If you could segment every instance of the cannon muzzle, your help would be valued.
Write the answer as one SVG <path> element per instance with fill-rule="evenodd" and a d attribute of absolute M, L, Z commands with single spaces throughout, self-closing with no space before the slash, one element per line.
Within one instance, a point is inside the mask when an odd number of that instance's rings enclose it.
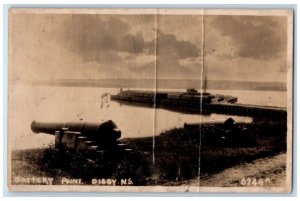
<path fill-rule="evenodd" d="M 59 132 L 63 130 L 65 131 L 76 132 L 83 136 L 87 137 L 90 141 L 91 140 L 97 144 L 113 143 L 117 141 L 121 136 L 121 131 L 119 130 L 114 122 L 110 120 L 109 120 L 102 123 L 97 123 L 79 122 L 57 123 L 45 123 L 33 121 L 31 125 L 31 130 L 35 133 L 45 133 L 53 135 L 57 132 Z"/>

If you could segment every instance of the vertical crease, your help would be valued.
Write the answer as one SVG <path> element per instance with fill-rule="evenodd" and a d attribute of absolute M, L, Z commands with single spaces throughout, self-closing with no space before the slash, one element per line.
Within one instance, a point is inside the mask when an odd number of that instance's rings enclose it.
<path fill-rule="evenodd" d="M 154 118 L 153 120 L 154 124 L 153 131 L 152 148 L 152 162 L 154 166 L 155 164 L 155 140 L 156 122 L 156 101 L 157 83 L 157 42 L 158 30 L 157 17 L 158 11 L 156 8 L 155 19 L 155 50 L 154 48 L 155 54 L 155 64 L 154 73 L 155 77 L 154 82 L 155 89 L 154 94 L 153 104 L 154 112 Z"/>
<path fill-rule="evenodd" d="M 203 98 L 203 93 L 207 90 L 203 88 L 205 87 L 204 81 L 205 82 L 204 77 L 205 79 L 205 64 L 204 60 L 205 54 L 205 41 L 204 43 L 205 38 L 204 21 L 204 10 L 203 8 L 202 17 L 201 29 L 202 36 L 201 34 L 202 38 L 201 40 L 202 44 L 201 49 L 202 65 L 200 77 L 201 80 L 200 85 L 200 93 L 202 94 L 200 97 L 200 121 L 199 140 L 199 151 L 198 172 L 199 187 L 199 191 L 200 191 L 201 179 L 200 180 L 201 172 L 201 157 L 202 139 L 202 122 Z"/>

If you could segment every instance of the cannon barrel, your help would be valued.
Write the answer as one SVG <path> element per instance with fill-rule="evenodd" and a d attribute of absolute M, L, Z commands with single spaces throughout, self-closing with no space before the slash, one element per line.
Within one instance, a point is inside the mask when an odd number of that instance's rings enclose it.
<path fill-rule="evenodd" d="M 102 143 L 109 142 L 113 142 L 117 140 L 121 137 L 121 131 L 119 130 L 114 122 L 110 120 L 109 120 L 102 123 L 97 123 L 79 122 L 57 123 L 46 123 L 33 121 L 31 125 L 31 130 L 35 133 L 45 133 L 53 135 L 55 135 L 55 132 L 64 129 L 66 129 L 70 131 L 79 132 L 83 135 L 96 142 L 100 142 Z"/>

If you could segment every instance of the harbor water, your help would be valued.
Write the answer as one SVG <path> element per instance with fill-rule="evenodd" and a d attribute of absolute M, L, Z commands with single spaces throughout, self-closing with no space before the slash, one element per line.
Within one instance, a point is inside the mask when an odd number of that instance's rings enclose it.
<path fill-rule="evenodd" d="M 163 132 L 173 128 L 182 128 L 185 122 L 221 122 L 227 119 L 230 115 L 213 114 L 209 115 L 187 114 L 161 109 L 157 109 L 133 106 L 116 102 L 109 99 L 109 94 L 117 94 L 119 89 L 109 88 L 83 87 L 64 87 L 42 86 L 32 86 L 16 85 L 11 88 L 9 95 L 9 123 L 8 132 L 12 135 L 8 137 L 10 141 L 9 145 L 13 149 L 23 149 L 45 147 L 54 142 L 54 136 L 45 134 L 35 134 L 31 131 L 30 126 L 33 120 L 44 122 L 68 122 L 72 121 L 77 122 L 81 121 L 92 122 L 99 122 L 112 119 L 117 125 L 122 132 L 122 138 L 130 138 L 156 136 Z M 210 90 L 209 93 L 237 96 L 239 103 L 272 106 L 286 107 L 286 92 L 270 91 L 252 91 Z M 238 122 L 251 122 L 251 117 L 231 116 Z"/>

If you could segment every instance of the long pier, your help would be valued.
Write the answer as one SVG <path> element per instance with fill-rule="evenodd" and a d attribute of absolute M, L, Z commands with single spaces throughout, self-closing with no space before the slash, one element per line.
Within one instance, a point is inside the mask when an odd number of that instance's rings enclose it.
<path fill-rule="evenodd" d="M 278 117 L 283 117 L 287 116 L 287 113 L 285 108 L 276 107 L 260 106 L 244 104 L 240 104 L 236 103 L 232 104 L 216 103 L 217 104 L 213 103 L 209 104 L 203 104 L 203 110 L 212 112 L 213 113 L 231 114 L 233 115 L 250 116 L 255 117 L 262 116 L 267 117 L 265 116 Z"/>
<path fill-rule="evenodd" d="M 190 113 L 211 114 L 209 113 L 225 114 L 236 115 L 240 116 L 261 117 L 281 117 L 286 118 L 287 114 L 286 108 L 281 107 L 263 106 L 236 103 L 218 102 L 212 102 L 203 101 L 200 99 L 187 100 L 177 99 L 179 100 L 173 99 L 163 98 L 137 97 L 116 95 L 112 95 L 110 99 L 130 105 L 135 105 L 149 107 L 153 107 L 172 110 L 174 111 L 178 111 Z"/>

